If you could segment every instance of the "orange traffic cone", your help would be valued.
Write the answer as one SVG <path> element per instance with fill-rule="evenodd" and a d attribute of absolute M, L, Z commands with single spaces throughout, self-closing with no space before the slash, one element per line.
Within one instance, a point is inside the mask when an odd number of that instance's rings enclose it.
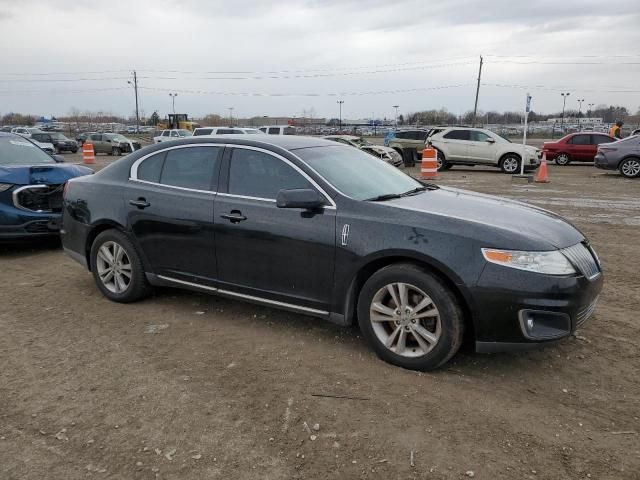
<path fill-rule="evenodd" d="M 426 146 L 423 151 L 422 161 L 421 166 L 421 177 L 424 179 L 433 179 L 437 178 L 437 169 L 436 150 L 430 146 Z"/>
<path fill-rule="evenodd" d="M 540 166 L 536 175 L 535 180 L 536 183 L 548 183 L 550 182 L 548 174 L 547 161 L 546 156 L 546 152 L 543 152 L 543 155 Z"/>
<path fill-rule="evenodd" d="M 85 142 L 83 145 L 82 149 L 83 161 L 84 164 L 94 164 L 95 162 L 95 155 L 94 151 L 93 146 L 91 143 Z"/>

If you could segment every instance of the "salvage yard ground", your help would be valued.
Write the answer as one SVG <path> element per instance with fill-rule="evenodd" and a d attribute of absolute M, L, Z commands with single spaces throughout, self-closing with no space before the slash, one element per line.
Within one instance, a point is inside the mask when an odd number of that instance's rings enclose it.
<path fill-rule="evenodd" d="M 605 285 L 594 318 L 574 337 L 540 351 L 480 356 L 467 347 L 442 370 L 427 374 L 402 370 L 379 361 L 364 343 L 356 328 L 344 329 L 312 318 L 192 292 L 163 289 L 147 300 L 130 306 L 111 303 L 98 292 L 89 273 L 63 255 L 58 241 L 0 246 L 0 479 L 309 479 L 313 478 L 448 479 L 636 479 L 640 477 L 640 278 L 637 261 L 640 236 L 640 182 L 585 166 L 552 167 L 550 185 L 512 183 L 510 177 L 491 169 L 455 168 L 440 175 L 438 183 L 521 200 L 562 214 L 589 236 L 605 267 Z M 98 166 L 112 160 L 100 155 Z"/>

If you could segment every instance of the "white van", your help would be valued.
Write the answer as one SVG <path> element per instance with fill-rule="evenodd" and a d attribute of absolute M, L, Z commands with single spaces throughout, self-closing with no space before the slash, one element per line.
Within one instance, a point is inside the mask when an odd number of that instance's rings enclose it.
<path fill-rule="evenodd" d="M 285 126 L 265 126 L 258 128 L 262 132 L 271 135 L 296 135 L 296 128 L 291 126 L 287 125 Z"/>

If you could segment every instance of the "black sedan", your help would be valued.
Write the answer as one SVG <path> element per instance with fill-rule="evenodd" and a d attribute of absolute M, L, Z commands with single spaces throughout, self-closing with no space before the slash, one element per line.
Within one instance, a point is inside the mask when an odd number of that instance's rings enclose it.
<path fill-rule="evenodd" d="M 291 136 L 272 137 L 263 141 L 251 135 L 220 138 L 194 137 L 147 147 L 120 160 L 95 175 L 71 180 L 65 193 L 62 238 L 65 251 L 91 271 L 100 290 L 109 300 L 132 302 L 149 294 L 151 286 L 173 286 L 209 292 L 320 317 L 345 326 L 358 321 L 361 331 L 377 354 L 389 363 L 412 369 L 433 369 L 443 364 L 458 351 L 466 330 L 475 340 L 476 350 L 486 352 L 534 347 L 569 336 L 592 315 L 604 279 L 595 253 L 581 232 L 553 213 L 500 198 L 421 183 L 367 153 L 320 139 Z"/>

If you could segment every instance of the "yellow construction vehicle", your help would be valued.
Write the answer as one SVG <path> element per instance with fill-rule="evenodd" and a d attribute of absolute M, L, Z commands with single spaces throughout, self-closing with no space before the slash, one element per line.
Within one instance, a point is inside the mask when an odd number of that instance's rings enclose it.
<path fill-rule="evenodd" d="M 156 127 L 158 130 L 179 129 L 185 129 L 191 131 L 201 126 L 196 122 L 190 121 L 187 114 L 168 114 L 168 118 L 160 121 Z"/>

